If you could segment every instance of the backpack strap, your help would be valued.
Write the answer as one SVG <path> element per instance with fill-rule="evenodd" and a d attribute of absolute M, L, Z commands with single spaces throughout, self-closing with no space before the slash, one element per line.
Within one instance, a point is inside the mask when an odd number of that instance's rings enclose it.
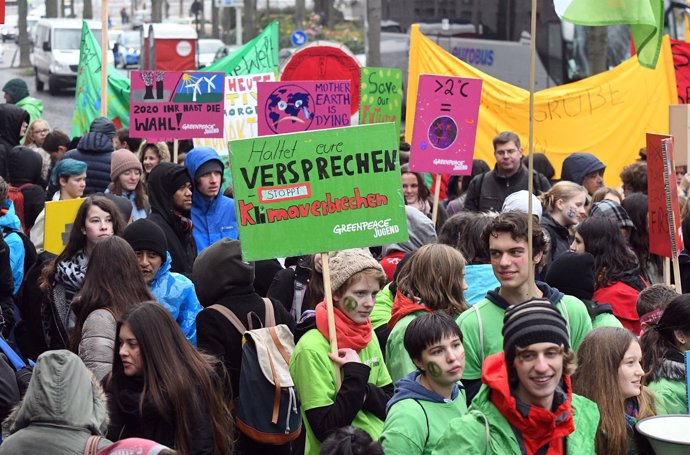
<path fill-rule="evenodd" d="M 102 438 L 104 437 L 95 435 L 91 435 L 87 440 L 84 450 L 83 455 L 97 455 L 98 451 L 98 446 Z"/>
<path fill-rule="evenodd" d="M 485 428 L 485 432 L 486 444 L 484 452 L 485 454 L 488 452 L 490 445 L 490 428 L 488 420 L 486 416 L 480 411 L 476 409 L 473 410 L 469 412 L 473 414 L 481 417 L 484 423 Z"/>
<path fill-rule="evenodd" d="M 430 433 L 429 421 L 427 413 L 425 409 L 419 401 L 418 399 L 413 399 L 420 407 L 425 417 L 427 431 L 427 435 L 424 443 L 424 447 L 426 447 L 428 443 L 429 439 Z"/>
<path fill-rule="evenodd" d="M 265 323 L 264 327 L 275 327 L 276 324 L 274 311 L 272 301 L 268 298 L 264 297 L 263 299 L 265 306 Z"/>
<path fill-rule="evenodd" d="M 208 307 L 209 308 L 215 310 L 220 313 L 230 321 L 230 322 L 236 329 L 242 335 L 248 331 L 247 329 L 233 312 L 227 308 L 219 304 L 215 304 Z"/>

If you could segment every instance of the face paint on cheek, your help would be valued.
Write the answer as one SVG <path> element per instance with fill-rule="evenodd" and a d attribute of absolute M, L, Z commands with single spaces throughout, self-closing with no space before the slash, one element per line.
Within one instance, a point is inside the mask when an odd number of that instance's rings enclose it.
<path fill-rule="evenodd" d="M 436 363 L 432 362 L 428 362 L 427 365 L 427 370 L 431 376 L 435 377 L 439 377 L 443 374 L 441 369 Z"/>
<path fill-rule="evenodd" d="M 349 296 L 345 298 L 343 302 L 343 307 L 348 311 L 355 311 L 357 307 L 357 303 L 355 299 Z"/>
<path fill-rule="evenodd" d="M 573 208 L 569 208 L 566 214 L 568 218 L 574 218 L 577 216 L 576 212 Z"/>

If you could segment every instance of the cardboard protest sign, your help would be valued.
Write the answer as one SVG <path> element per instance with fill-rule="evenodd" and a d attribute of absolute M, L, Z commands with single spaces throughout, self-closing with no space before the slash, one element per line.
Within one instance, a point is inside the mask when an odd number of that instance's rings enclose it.
<path fill-rule="evenodd" d="M 150 141 L 158 141 L 176 139 L 209 138 L 223 138 L 223 95 L 225 75 L 221 73 L 191 72 L 133 71 L 131 75 L 131 86 L 130 103 L 131 107 L 130 132 L 131 137 L 144 138 Z"/>
<path fill-rule="evenodd" d="M 352 98 L 350 81 L 314 81 L 258 82 L 258 97 L 259 121 L 258 128 L 259 136 L 271 135 L 350 126 L 350 111 Z"/>
<path fill-rule="evenodd" d="M 257 88 L 258 82 L 275 80 L 275 73 L 266 73 L 262 74 L 237 76 L 229 76 L 225 78 L 224 117 L 224 135 L 223 139 L 201 138 L 194 138 L 194 147 L 211 147 L 222 156 L 228 156 L 227 141 L 258 137 L 257 107 L 258 92 Z"/>
<path fill-rule="evenodd" d="M 231 163 L 234 182 L 236 209 L 244 260 L 256 260 L 394 243 L 406 240 L 408 236 L 398 159 L 399 142 L 393 133 L 395 126 L 390 123 L 271 136 L 230 142 Z"/>
<path fill-rule="evenodd" d="M 433 75 L 421 75 L 419 79 L 419 87 L 411 147 L 410 168 L 418 172 L 430 172 L 459 175 L 470 175 L 473 157 L 482 84 L 482 80 L 478 79 Z"/>
<path fill-rule="evenodd" d="M 648 175 L 656 178 L 648 178 L 648 208 L 649 230 L 649 244 L 650 252 L 661 256 L 675 258 L 683 248 L 683 241 L 681 236 L 680 215 L 673 162 L 673 140 L 671 136 L 647 133 L 647 165 Z"/>
<path fill-rule="evenodd" d="M 397 138 L 400 134 L 400 129 L 402 102 L 402 73 L 400 69 L 365 67 L 361 70 L 359 124 L 368 124 L 390 122 L 395 122 Z"/>
<path fill-rule="evenodd" d="M 62 252 L 68 241 L 73 222 L 80 207 L 84 200 L 82 197 L 78 199 L 53 201 L 49 201 L 45 203 L 44 249 L 49 252 L 58 255 Z"/>

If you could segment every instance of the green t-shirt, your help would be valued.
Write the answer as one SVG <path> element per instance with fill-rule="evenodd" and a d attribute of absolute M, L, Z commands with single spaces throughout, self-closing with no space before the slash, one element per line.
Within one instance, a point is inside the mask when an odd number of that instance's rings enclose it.
<path fill-rule="evenodd" d="M 463 335 L 463 341 L 466 357 L 466 364 L 463 376 L 463 380 L 473 380 L 480 379 L 483 360 L 488 356 L 502 351 L 503 345 L 502 327 L 505 310 L 487 299 L 483 299 L 458 317 L 457 321 Z M 587 309 L 583 302 L 572 296 L 564 295 L 557 305 L 558 310 L 565 319 L 570 336 L 571 349 L 577 351 L 582 340 L 592 328 L 592 323 Z"/>
<path fill-rule="evenodd" d="M 376 330 L 381 326 L 388 323 L 391 317 L 392 308 L 394 297 L 391 293 L 390 288 L 390 283 L 388 283 L 377 293 L 374 307 L 370 315 L 370 319 L 373 329 Z"/>
<path fill-rule="evenodd" d="M 330 344 L 322 334 L 316 329 L 312 329 L 302 336 L 294 350 L 290 364 L 290 372 L 296 387 L 301 405 L 301 410 L 306 431 L 306 438 L 305 455 L 318 455 L 320 450 L 320 442 L 312 431 L 305 412 L 311 409 L 332 405 L 335 401 L 336 393 L 336 387 L 334 365 L 328 356 L 330 349 Z M 371 368 L 368 382 L 379 387 L 387 386 L 392 382 L 385 365 L 383 357 L 376 337 L 372 333 L 372 338 L 368 345 L 358 353 L 361 361 Z M 374 440 L 378 439 L 383 428 L 383 421 L 370 412 L 359 410 L 351 424 L 367 432 Z"/>
<path fill-rule="evenodd" d="M 431 454 L 438 441 L 448 427 L 448 423 L 453 419 L 463 416 L 467 411 L 466 401 L 464 389 L 461 389 L 455 400 L 443 403 L 428 401 L 421 399 L 405 399 L 394 404 L 389 410 L 380 440 L 386 454 Z"/>
<path fill-rule="evenodd" d="M 418 311 L 413 313 L 409 314 L 398 321 L 389 335 L 386 345 L 386 365 L 394 383 L 403 378 L 403 377 L 417 369 L 404 346 L 404 338 L 405 332 L 410 323 L 418 316 L 424 313 L 424 311 Z"/>

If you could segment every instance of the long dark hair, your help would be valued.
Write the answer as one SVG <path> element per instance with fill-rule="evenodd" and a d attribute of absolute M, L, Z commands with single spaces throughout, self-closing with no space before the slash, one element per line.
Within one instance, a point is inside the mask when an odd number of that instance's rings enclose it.
<path fill-rule="evenodd" d="M 143 171 L 140 175 L 140 179 L 135 188 L 134 193 L 135 194 L 134 201 L 137 208 L 141 210 L 148 210 L 148 198 L 146 192 L 145 185 L 142 178 L 143 176 Z M 109 191 L 113 194 L 120 196 L 123 196 L 124 192 L 126 191 L 120 182 L 119 177 L 109 185 Z"/>
<path fill-rule="evenodd" d="M 227 405 L 229 394 L 225 390 L 225 381 L 219 378 L 216 371 L 223 371 L 217 359 L 199 352 L 188 342 L 178 325 L 166 309 L 156 302 L 144 302 L 133 307 L 123 316 L 118 324 L 116 340 L 118 339 L 122 324 L 126 324 L 135 336 L 140 349 L 143 371 L 144 385 L 140 400 L 140 412 L 143 408 L 145 400 L 150 399 L 160 415 L 173 417 L 175 424 L 175 445 L 180 454 L 186 455 L 190 453 L 193 426 L 195 425 L 194 416 L 206 409 L 212 427 L 214 444 L 213 455 L 221 455 L 232 453 L 233 445 L 233 433 L 232 418 Z M 123 368 L 118 346 L 114 349 L 113 375 L 124 375 Z"/>
<path fill-rule="evenodd" d="M 401 165 L 401 176 L 404 174 L 411 174 L 415 176 L 417 180 L 418 186 L 418 200 L 427 200 L 431 197 L 431 192 L 424 179 L 421 174 L 410 170 L 409 164 Z"/>
<path fill-rule="evenodd" d="M 638 260 L 643 273 L 645 273 L 649 264 L 653 264 L 657 271 L 661 271 L 662 267 L 662 257 L 650 253 L 649 244 L 648 215 L 648 195 L 641 193 L 632 193 L 621 202 L 622 207 L 626 210 L 636 228 L 630 234 L 630 244 Z"/>
<path fill-rule="evenodd" d="M 658 323 L 645 331 L 641 338 L 641 344 L 643 353 L 642 366 L 646 373 L 644 379 L 647 384 L 652 379 L 656 371 L 660 366 L 667 353 L 678 350 L 676 343 L 675 331 L 680 331 L 686 334 L 690 334 L 690 294 L 683 294 L 674 298 L 665 309 Z"/>
<path fill-rule="evenodd" d="M 119 320 L 134 304 L 154 299 L 139 268 L 136 255 L 128 242 L 119 237 L 113 236 L 98 243 L 93 249 L 81 289 L 73 301 L 72 308 L 76 316 L 76 325 L 71 335 L 70 347 L 73 352 L 78 353 L 78 348 L 84 323 L 87 317 L 94 311 L 98 309 L 107 309 L 112 312 L 115 319 Z"/>
<path fill-rule="evenodd" d="M 617 224 L 608 218 L 604 217 L 589 217 L 577 226 L 577 233 L 583 238 L 585 250 L 594 256 L 595 286 L 599 288 L 618 281 L 632 270 L 638 267 L 638 262 L 636 257 L 626 244 L 623 236 Z"/>
<path fill-rule="evenodd" d="M 87 242 L 86 236 L 82 231 L 85 227 L 87 215 L 90 208 L 95 205 L 110 215 L 112 220 L 113 228 L 113 235 L 120 235 L 125 228 L 125 224 L 119 211 L 114 203 L 103 196 L 94 195 L 85 199 L 78 211 L 71 229 L 68 242 L 64 249 L 55 259 L 51 261 L 44 267 L 39 282 L 41 290 L 46 294 L 52 286 L 57 266 L 61 262 L 69 260 L 75 256 L 79 251 L 85 249 Z M 112 267 L 109 275 L 112 274 Z"/>

